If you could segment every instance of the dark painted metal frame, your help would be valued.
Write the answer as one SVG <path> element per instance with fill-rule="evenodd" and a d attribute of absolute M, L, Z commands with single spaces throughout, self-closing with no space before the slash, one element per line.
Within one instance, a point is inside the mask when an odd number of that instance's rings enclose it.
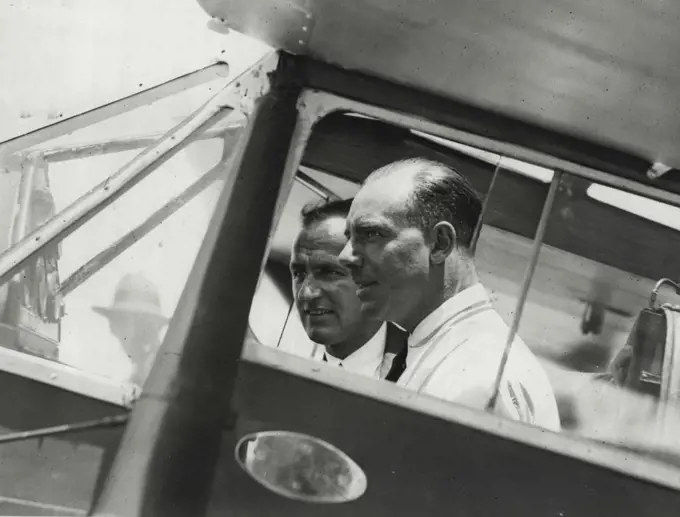
<path fill-rule="evenodd" d="M 544 448 L 533 445 L 530 441 L 499 436 L 498 427 L 515 427 L 511 421 L 500 422 L 493 416 L 462 408 L 454 413 L 447 402 L 425 397 L 416 400 L 387 383 L 376 383 L 369 379 L 353 378 L 349 389 L 344 378 L 330 366 L 305 364 L 267 347 L 246 345 L 233 404 L 242 418 L 235 430 L 225 432 L 224 450 L 220 476 L 215 486 L 210 517 L 286 517 L 331 515 L 336 517 L 413 515 L 442 516 L 560 516 L 599 517 L 603 515 L 672 515 L 680 500 L 680 492 L 661 483 L 636 479 L 634 463 L 643 463 L 645 468 L 654 463 L 605 445 L 582 443 L 562 434 L 549 436 L 558 447 Z M 238 438 L 249 432 L 274 429 L 290 430 L 307 433 L 332 443 L 353 457 L 365 471 L 369 481 L 368 492 L 357 502 L 326 509 L 288 501 L 263 489 L 249 479 L 233 461 L 233 448 Z M 625 458 L 631 473 L 620 473 L 607 468 L 607 459 Z M 541 429 L 516 424 L 526 436 L 546 434 Z M 573 454 L 575 444 L 585 453 L 589 445 L 596 460 Z M 677 478 L 677 469 L 667 466 L 663 470 L 668 479 Z M 306 394 L 305 403 L 300 403 L 301 394 Z"/>
<path fill-rule="evenodd" d="M 319 89 L 353 100 L 468 133 L 550 155 L 581 166 L 606 171 L 577 174 L 635 192 L 646 188 L 651 197 L 677 202 L 678 189 L 671 175 L 653 182 L 643 175 L 649 164 L 624 153 L 526 125 L 522 123 L 311 60 L 282 54 L 277 73 L 270 76 L 271 90 L 259 99 L 236 161 L 239 170 L 222 195 L 211 229 L 192 273 L 148 389 L 136 407 L 120 458 L 132 463 L 118 463 L 99 507 L 100 511 L 129 515 L 166 513 L 201 513 L 205 506 L 219 446 L 219 435 L 228 409 L 250 305 L 264 257 L 271 224 L 281 206 L 286 187 L 283 170 L 288 168 L 309 134 L 299 134 L 298 99 L 304 89 Z M 249 242 L 245 252 L 233 253 L 234 242 Z M 295 137 L 299 146 L 289 147 Z M 223 318 L 227 309 L 232 317 Z"/>
<path fill-rule="evenodd" d="M 307 57 L 296 57 L 306 87 L 332 93 L 379 107 L 408 113 L 453 128 L 499 141 L 506 142 L 547 154 L 572 162 L 676 193 L 680 193 L 680 171 L 673 169 L 660 178 L 652 180 L 646 175 L 653 163 L 621 150 L 600 145 L 568 134 L 546 129 L 497 113 L 416 90 L 361 73 L 347 70 Z"/>
<path fill-rule="evenodd" d="M 269 232 L 285 191 L 284 171 L 309 135 L 299 131 L 298 100 L 304 89 L 321 89 L 380 107 L 384 107 L 450 127 L 479 133 L 522 145 L 642 181 L 639 174 L 648 164 L 627 161 L 630 157 L 561 135 L 551 134 L 511 121 L 501 120 L 440 99 L 302 58 L 281 54 L 276 73 L 269 76 L 270 90 L 255 101 L 255 108 L 236 160 L 236 173 L 222 194 L 213 221 L 171 325 L 160 356 L 153 368 L 147 389 L 134 409 L 121 451 L 101 500 L 97 506 L 97 513 L 125 516 L 148 515 L 200 515 L 205 512 L 219 451 L 221 432 L 225 425 L 234 386 L 237 366 L 247 328 L 248 313 L 266 251 Z M 241 247 L 238 253 L 232 253 L 235 245 Z M 298 147 L 290 147 L 296 137 Z M 319 119 L 325 113 L 313 113 Z"/>
<path fill-rule="evenodd" d="M 124 515 L 203 512 L 219 446 L 219 437 L 229 405 L 234 376 L 247 324 L 247 316 L 267 246 L 267 238 L 286 189 L 283 170 L 296 160 L 308 135 L 297 133 L 298 148 L 289 147 L 300 121 L 297 103 L 302 90 L 320 90 L 400 114 L 406 119 L 415 117 L 435 124 L 550 155 L 575 164 L 606 172 L 574 173 L 636 192 L 646 185 L 659 198 L 676 202 L 680 190 L 670 174 L 653 182 L 644 175 L 650 164 L 624 153 L 531 126 L 507 118 L 314 61 L 282 54 L 277 73 L 270 76 L 271 90 L 259 99 L 237 160 L 239 170 L 222 196 L 210 231 L 191 276 L 148 389 L 136 407 L 121 456 L 136 450 L 133 463 L 117 465 L 99 509 Z M 138 164 L 140 176 L 160 160 L 148 160 Z M 247 252 L 233 253 L 233 243 L 248 242 Z M 176 138 L 177 129 L 164 139 L 165 150 L 176 147 L 166 140 Z M 8 258 L 3 265 L 19 266 Z M 157 439 L 148 443 L 149 431 Z M 223 318 L 227 309 L 232 317 Z M 629 179 L 620 182 L 613 177 Z"/>

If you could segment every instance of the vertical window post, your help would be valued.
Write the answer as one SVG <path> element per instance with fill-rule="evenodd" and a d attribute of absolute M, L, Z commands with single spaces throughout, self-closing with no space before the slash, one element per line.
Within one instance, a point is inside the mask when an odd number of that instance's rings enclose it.
<path fill-rule="evenodd" d="M 120 450 L 94 514 L 124 517 L 155 515 L 203 515 L 207 507 L 220 448 L 222 433 L 227 416 L 250 309 L 275 212 L 298 116 L 297 103 L 301 89 L 297 84 L 296 75 L 283 60 L 276 72 L 258 74 L 271 83 L 267 92 L 256 100 L 234 162 L 234 169 L 228 178 L 203 244 L 142 395 L 136 404 Z"/>
<path fill-rule="evenodd" d="M 544 237 L 557 193 L 561 183 L 562 171 L 556 170 L 551 182 L 549 189 L 539 221 L 534 240 L 532 250 L 514 314 L 513 322 L 509 331 L 506 343 L 505 348 L 497 374 L 492 395 L 487 404 L 487 411 L 492 411 L 495 407 L 502 379 L 512 346 L 518 331 L 523 311 L 528 295 L 531 284 L 537 265 Z"/>

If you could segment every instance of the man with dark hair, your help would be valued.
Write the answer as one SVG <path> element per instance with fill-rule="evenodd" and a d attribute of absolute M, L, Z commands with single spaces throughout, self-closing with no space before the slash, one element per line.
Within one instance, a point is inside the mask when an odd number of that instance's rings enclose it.
<path fill-rule="evenodd" d="M 422 159 L 411 159 L 388 164 L 370 175 L 355 198 L 347 218 L 347 243 L 339 259 L 352 273 L 364 313 L 380 321 L 393 321 L 409 333 L 406 367 L 398 385 L 483 410 L 492 396 L 508 333 L 508 327 L 494 310 L 476 271 L 472 251 L 482 209 L 482 200 L 463 175 L 446 165 Z M 499 413 L 514 419 L 559 430 L 559 417 L 555 398 L 547 376 L 528 347 L 517 337 L 513 343 L 501 383 L 495 410 Z"/>
<path fill-rule="evenodd" d="M 395 381 L 403 370 L 407 336 L 401 330 L 392 325 L 373 319 L 366 318 L 361 309 L 361 303 L 356 294 L 357 287 L 352 280 L 349 270 L 339 262 L 338 256 L 345 245 L 346 216 L 353 200 L 349 199 L 322 203 L 306 207 L 302 211 L 302 229 L 294 244 L 290 267 L 292 276 L 292 287 L 297 310 L 306 332 L 311 340 L 321 346 L 315 358 L 370 377 Z"/>

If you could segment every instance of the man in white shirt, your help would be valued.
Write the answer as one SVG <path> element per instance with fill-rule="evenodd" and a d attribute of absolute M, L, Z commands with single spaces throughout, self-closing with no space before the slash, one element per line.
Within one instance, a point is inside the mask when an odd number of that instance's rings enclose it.
<path fill-rule="evenodd" d="M 346 216 L 352 199 L 328 202 L 305 208 L 302 213 L 302 230 L 295 241 L 290 265 L 295 303 L 301 320 L 307 334 L 312 341 L 319 344 L 313 358 L 344 368 L 349 371 L 378 379 L 395 380 L 403 372 L 406 335 L 394 326 L 374 319 L 366 318 L 361 309 L 361 303 L 356 294 L 357 287 L 346 267 L 340 263 L 338 256 L 345 245 Z"/>
<path fill-rule="evenodd" d="M 347 244 L 340 258 L 352 273 L 364 313 L 380 321 L 392 321 L 409 332 L 406 368 L 397 384 L 416 391 L 483 410 L 491 399 L 509 331 L 503 320 L 494 310 L 476 272 L 471 246 L 482 209 L 481 198 L 462 175 L 445 165 L 422 159 L 411 159 L 390 164 L 372 173 L 355 198 L 347 218 Z M 560 427 L 558 410 L 553 391 L 546 374 L 528 348 L 518 336 L 513 343 L 494 408 L 496 412 L 510 418 L 556 430 Z"/>

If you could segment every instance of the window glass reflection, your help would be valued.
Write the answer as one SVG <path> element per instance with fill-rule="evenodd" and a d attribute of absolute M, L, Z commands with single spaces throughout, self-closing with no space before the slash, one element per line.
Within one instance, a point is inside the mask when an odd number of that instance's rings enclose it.
<path fill-rule="evenodd" d="M 225 175 L 225 167 L 217 167 L 224 155 L 228 157 L 238 137 L 244 120 L 235 112 L 164 163 L 58 245 L 49 247 L 20 274 L 2 287 L 2 347 L 59 362 L 77 369 L 90 379 L 107 379 L 112 384 L 142 386 L 181 294 L 211 218 Z M 2 192 L 9 202 L 1 205 L 18 208 L 1 214 L 5 231 L 1 232 L 5 249 L 39 227 L 98 186 L 211 97 L 226 81 L 219 79 L 48 142 L 5 159 Z M 85 382 L 82 391 L 94 389 Z"/>
<path fill-rule="evenodd" d="M 568 432 L 649 453 L 658 447 L 668 452 L 675 447 L 661 430 L 663 422 L 677 420 L 669 400 L 660 395 L 660 388 L 674 373 L 669 360 L 675 345 L 671 338 L 678 313 L 672 308 L 680 302 L 680 298 L 673 288 L 661 290 L 654 308 L 668 304 L 666 313 L 650 310 L 650 296 L 660 278 L 678 278 L 678 262 L 669 259 L 680 245 L 680 234 L 667 224 L 667 213 L 676 211 L 673 207 L 642 198 L 645 202 L 623 206 L 620 201 L 630 197 L 625 193 L 565 174 L 555 203 L 522 321 L 520 331 L 543 358 L 556 390 L 559 394 L 563 425 Z"/>

